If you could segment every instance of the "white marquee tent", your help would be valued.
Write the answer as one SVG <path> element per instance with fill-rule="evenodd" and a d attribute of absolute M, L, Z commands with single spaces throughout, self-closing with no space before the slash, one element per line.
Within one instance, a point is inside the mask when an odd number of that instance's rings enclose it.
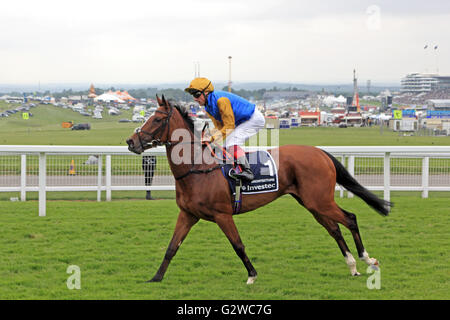
<path fill-rule="evenodd" d="M 323 103 L 329 106 L 336 104 L 344 104 L 346 103 L 346 99 L 344 96 L 340 95 L 337 97 L 331 95 L 324 98 Z"/>
<path fill-rule="evenodd" d="M 124 101 L 115 95 L 110 93 L 105 93 L 101 95 L 100 95 L 95 98 L 94 97 L 94 101 L 99 101 L 110 102 L 115 101 L 119 103 L 123 103 L 126 101 Z"/>

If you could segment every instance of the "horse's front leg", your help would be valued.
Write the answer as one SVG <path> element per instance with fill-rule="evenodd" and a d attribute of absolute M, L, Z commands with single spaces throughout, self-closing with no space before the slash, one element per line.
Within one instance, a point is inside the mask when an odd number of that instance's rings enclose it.
<path fill-rule="evenodd" d="M 233 219 L 230 214 L 217 214 L 215 217 L 215 221 L 221 229 L 225 234 L 232 245 L 236 253 L 241 259 L 248 272 L 248 277 L 247 284 L 253 284 L 257 277 L 257 273 L 255 269 L 251 263 L 245 252 L 245 248 L 241 240 L 237 229 Z"/>
<path fill-rule="evenodd" d="M 179 247 L 187 235 L 193 225 L 198 222 L 198 218 L 182 210 L 181 210 L 179 214 L 174 233 L 171 241 L 170 242 L 163 260 L 162 264 L 153 278 L 146 282 L 158 282 L 162 280 L 166 271 L 171 260 L 175 255 Z"/>

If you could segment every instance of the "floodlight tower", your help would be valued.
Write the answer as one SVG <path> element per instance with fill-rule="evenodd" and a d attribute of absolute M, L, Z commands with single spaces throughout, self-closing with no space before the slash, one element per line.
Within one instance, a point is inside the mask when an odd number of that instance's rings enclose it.
<path fill-rule="evenodd" d="M 359 98 L 358 91 L 357 80 L 356 75 L 356 71 L 354 68 L 353 73 L 353 79 L 354 91 L 353 106 L 356 106 L 357 110 L 357 112 L 360 112 Z"/>
<path fill-rule="evenodd" d="M 197 61 L 195 62 L 194 63 L 194 71 L 195 75 L 194 76 L 195 78 L 200 77 L 200 63 L 201 62 Z"/>
<path fill-rule="evenodd" d="M 231 62 L 232 56 L 228 56 L 229 62 L 229 75 L 228 88 L 228 92 L 231 92 L 231 83 L 232 85 L 231 76 Z"/>
<path fill-rule="evenodd" d="M 438 76 L 439 72 L 438 59 L 438 53 L 437 48 L 438 50 L 438 45 L 435 45 L 434 48 L 435 53 L 436 67 L 436 73 Z"/>

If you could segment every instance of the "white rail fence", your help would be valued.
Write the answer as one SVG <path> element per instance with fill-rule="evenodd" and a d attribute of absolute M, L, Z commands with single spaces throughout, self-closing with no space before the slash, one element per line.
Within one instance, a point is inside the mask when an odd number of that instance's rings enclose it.
<path fill-rule="evenodd" d="M 126 147 L 98 146 L 22 146 L 0 145 L 0 192 L 20 192 L 20 201 L 26 201 L 26 192 L 39 192 L 39 216 L 46 216 L 46 192 L 59 191 L 97 191 L 97 201 L 101 201 L 102 192 L 106 192 L 106 200 L 111 201 L 112 191 L 121 190 L 175 190 L 175 181 L 171 173 L 167 160 L 165 148 L 161 147 L 148 150 L 142 155 L 136 155 L 128 151 Z M 427 147 L 421 146 L 408 147 L 386 146 L 337 146 L 335 147 L 320 147 L 337 157 L 360 183 L 371 191 L 384 191 L 384 199 L 389 200 L 391 191 L 421 191 L 424 198 L 428 197 L 428 191 L 450 191 L 450 146 Z M 143 156 L 152 156 L 156 161 L 150 185 L 144 174 Z M 337 186 L 342 198 L 345 190 Z M 347 197 L 353 197 L 350 192 Z"/>

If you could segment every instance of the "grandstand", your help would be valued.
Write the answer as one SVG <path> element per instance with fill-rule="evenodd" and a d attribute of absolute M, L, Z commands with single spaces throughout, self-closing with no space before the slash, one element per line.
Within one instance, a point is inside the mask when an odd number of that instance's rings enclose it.
<path fill-rule="evenodd" d="M 429 109 L 438 111 L 442 110 L 440 111 L 450 111 L 450 99 L 431 99 L 427 100 L 427 101 L 429 108 Z"/>
<path fill-rule="evenodd" d="M 401 81 L 401 92 L 404 93 L 408 92 L 411 93 L 424 93 L 433 91 L 438 90 L 446 89 L 450 89 L 450 76 L 441 76 L 437 74 L 412 73 L 405 76 Z"/>

